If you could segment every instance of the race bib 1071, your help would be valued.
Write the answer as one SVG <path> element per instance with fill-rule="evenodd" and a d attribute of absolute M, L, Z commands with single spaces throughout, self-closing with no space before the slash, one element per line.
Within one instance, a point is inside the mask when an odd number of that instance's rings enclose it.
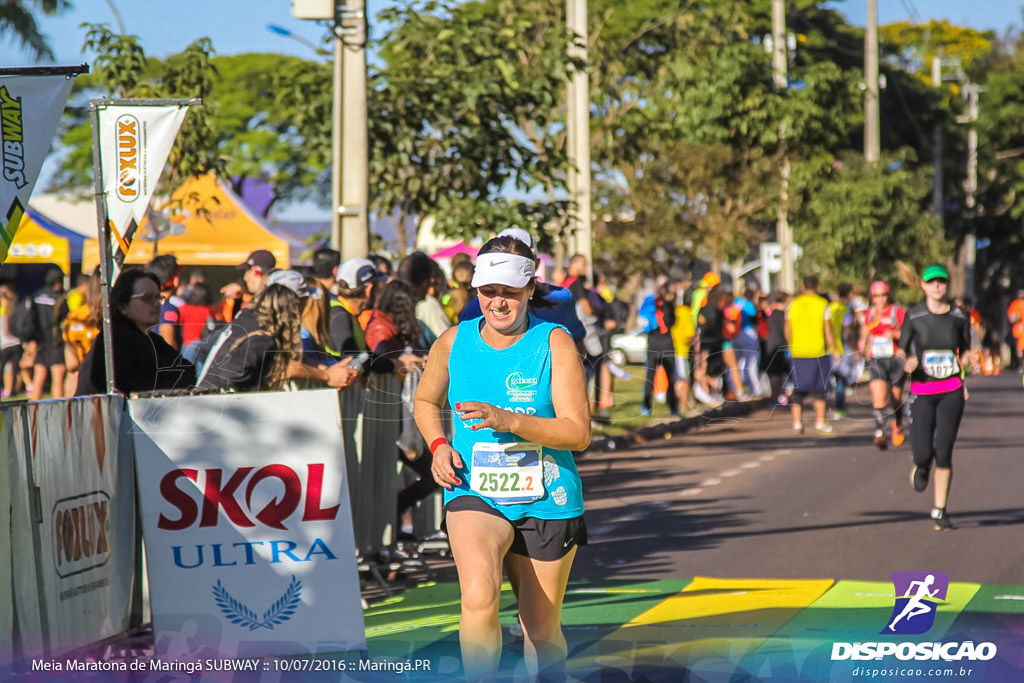
<path fill-rule="evenodd" d="M 933 350 L 922 353 L 922 366 L 926 374 L 931 377 L 938 379 L 946 379 L 960 372 L 960 368 L 955 353 L 950 350 Z"/>

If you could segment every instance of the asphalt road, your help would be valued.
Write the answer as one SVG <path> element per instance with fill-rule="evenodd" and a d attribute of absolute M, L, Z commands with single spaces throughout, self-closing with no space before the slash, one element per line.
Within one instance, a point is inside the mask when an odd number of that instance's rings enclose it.
<path fill-rule="evenodd" d="M 712 424 L 677 438 L 612 452 L 589 454 L 579 461 L 586 499 L 590 546 L 581 550 L 573 567 L 573 579 L 657 579 L 674 577 L 823 578 L 886 581 L 894 570 L 943 570 L 952 581 L 1024 585 L 1024 543 L 1019 542 L 1024 521 L 1024 389 L 1017 373 L 970 379 L 970 396 L 954 454 L 954 477 L 948 510 L 958 529 L 935 533 L 927 516 L 932 504 L 931 489 L 919 494 L 910 485 L 911 454 L 909 438 L 903 447 L 881 451 L 873 446 L 870 404 L 866 385 L 858 388 L 848 419 L 835 422 L 833 435 L 817 435 L 808 421 L 806 435 L 793 435 L 788 409 L 762 410 L 744 419 Z"/>

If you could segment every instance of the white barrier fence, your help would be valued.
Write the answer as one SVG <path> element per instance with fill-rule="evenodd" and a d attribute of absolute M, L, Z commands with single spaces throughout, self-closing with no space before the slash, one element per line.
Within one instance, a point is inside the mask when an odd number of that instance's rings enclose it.
<path fill-rule="evenodd" d="M 401 384 L 391 376 L 377 377 L 340 393 L 332 390 L 129 400 L 113 395 L 0 406 L 0 448 L 7 466 L 0 468 L 0 675 L 15 662 L 70 652 L 125 633 L 134 614 L 143 614 L 136 504 L 135 462 L 141 463 L 137 483 L 146 537 L 151 604 L 158 641 L 174 642 L 177 634 L 207 630 L 224 655 L 341 651 L 365 648 L 355 566 L 355 554 L 366 557 L 384 548 L 393 534 L 399 485 L 396 441 L 401 430 Z M 186 604 L 168 581 L 182 581 L 172 570 L 196 563 L 201 552 L 206 566 L 229 574 L 186 579 L 198 602 Z M 193 510 L 197 517 L 179 542 L 155 535 L 154 519 L 183 520 Z M 416 516 L 427 526 L 437 528 L 430 500 Z M 264 619 L 281 599 L 290 619 Z M 321 606 L 333 613 L 331 631 L 322 627 L 327 613 L 313 608 Z M 335 518 L 301 521 L 303 516 L 322 517 L 337 505 Z M 219 482 L 207 475 L 221 468 Z M 257 578 L 237 572 L 253 570 Z"/>
<path fill-rule="evenodd" d="M 119 396 L 100 396 L 87 398 L 26 404 L 3 410 L 4 427 L 8 430 L 10 476 L 11 512 L 12 583 L 19 649 L 23 656 L 58 655 L 126 631 L 130 614 L 130 597 L 135 564 L 135 533 L 134 476 L 130 451 L 124 449 L 124 401 Z"/>

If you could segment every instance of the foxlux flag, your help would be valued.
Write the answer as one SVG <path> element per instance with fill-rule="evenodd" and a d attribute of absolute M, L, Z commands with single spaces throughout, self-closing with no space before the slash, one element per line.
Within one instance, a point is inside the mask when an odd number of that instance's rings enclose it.
<path fill-rule="evenodd" d="M 48 151 L 73 83 L 73 79 L 64 74 L 40 76 L 0 76 L 0 154 L 2 161 L 0 176 L 0 264 L 5 261 Z"/>
<path fill-rule="evenodd" d="M 122 267 L 132 241 L 144 216 L 172 146 L 187 112 L 187 107 L 179 105 L 111 105 L 98 109 L 102 185 L 106 202 L 110 240 L 109 247 L 112 258 L 112 281 L 116 278 Z"/>

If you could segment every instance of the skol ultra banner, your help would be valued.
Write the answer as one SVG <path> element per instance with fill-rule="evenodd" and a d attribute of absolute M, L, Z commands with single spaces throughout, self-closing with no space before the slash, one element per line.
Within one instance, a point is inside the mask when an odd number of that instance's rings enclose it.
<path fill-rule="evenodd" d="M 4 262 L 19 227 L 45 157 L 49 153 L 50 146 L 73 83 L 73 78 L 63 74 L 53 75 L 0 75 L 0 201 L 0 263 Z"/>
<path fill-rule="evenodd" d="M 144 217 L 166 161 L 178 132 L 187 113 L 187 107 L 182 105 L 114 105 L 102 106 L 98 111 L 102 185 L 106 202 L 112 260 L 112 280 L 117 278 L 135 234 Z"/>
<path fill-rule="evenodd" d="M 187 637 L 194 651 L 210 656 L 237 657 L 350 651 L 366 649 L 337 391 L 321 390 L 131 400 L 138 481 L 157 654 L 171 659 L 181 653 L 159 652 L 159 643 Z"/>

